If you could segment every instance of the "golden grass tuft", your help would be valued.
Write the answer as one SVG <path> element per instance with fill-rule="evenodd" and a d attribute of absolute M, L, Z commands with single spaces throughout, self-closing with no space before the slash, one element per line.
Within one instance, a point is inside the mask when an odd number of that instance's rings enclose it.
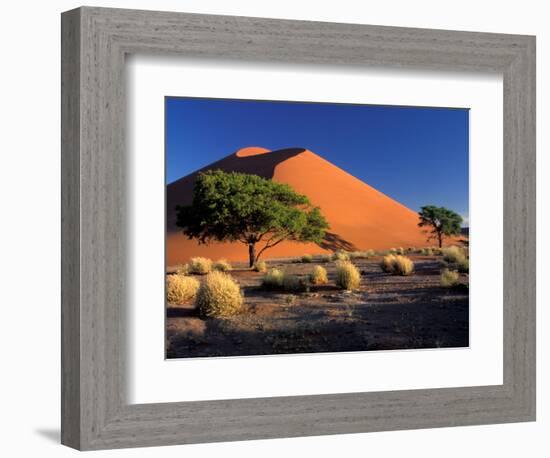
<path fill-rule="evenodd" d="M 253 270 L 257 272 L 264 273 L 267 271 L 267 265 L 265 261 L 261 260 L 259 261 L 257 261 L 254 265 Z"/>
<path fill-rule="evenodd" d="M 283 284 L 284 272 L 277 268 L 271 268 L 265 274 L 262 280 L 262 285 L 264 288 L 273 289 L 281 288 Z"/>
<path fill-rule="evenodd" d="M 341 288 L 347 290 L 351 291 L 359 288 L 361 280 L 360 271 L 351 262 L 347 261 L 338 261 L 336 264 L 336 285 Z"/>
<path fill-rule="evenodd" d="M 301 292 L 308 291 L 309 288 L 308 279 L 297 275 L 291 275 L 284 272 L 282 282 L 282 287 L 284 291 L 293 292 Z"/>
<path fill-rule="evenodd" d="M 456 286 L 459 284 L 459 273 L 456 271 L 445 269 L 441 272 L 441 274 L 440 278 L 441 286 L 448 288 Z"/>
<path fill-rule="evenodd" d="M 187 264 L 179 264 L 175 266 L 175 270 L 176 274 L 183 275 L 188 275 L 189 273 L 189 265 Z"/>
<path fill-rule="evenodd" d="M 339 250 L 335 252 L 334 252 L 332 256 L 332 260 L 335 261 L 348 261 L 350 260 L 350 256 L 349 253 L 343 250 Z"/>
<path fill-rule="evenodd" d="M 179 274 L 175 274 L 166 276 L 166 298 L 168 303 L 176 305 L 184 303 L 193 299 L 199 289 L 200 283 L 197 279 Z"/>
<path fill-rule="evenodd" d="M 314 260 L 313 259 L 312 255 L 308 254 L 306 254 L 301 257 L 301 262 L 304 263 L 310 263 Z"/>
<path fill-rule="evenodd" d="M 380 266 L 383 272 L 389 273 L 393 272 L 393 268 L 394 262 L 396 255 L 392 254 L 387 254 L 389 255 L 384 256 L 380 263 Z"/>
<path fill-rule="evenodd" d="M 210 317 L 225 317 L 237 314 L 242 310 L 244 300 L 239 286 L 230 275 L 219 271 L 213 271 L 206 276 L 198 290 L 196 297 L 195 304 L 201 316 Z"/>
<path fill-rule="evenodd" d="M 195 257 L 191 258 L 188 264 L 190 273 L 195 274 L 203 275 L 211 272 L 212 268 L 212 262 L 210 259 L 202 257 Z"/>
<path fill-rule="evenodd" d="M 219 271 L 223 272 L 227 272 L 232 270 L 232 266 L 231 265 L 227 260 L 223 259 L 218 259 L 213 265 L 213 269 Z"/>
<path fill-rule="evenodd" d="M 443 258 L 446 262 L 453 263 L 458 263 L 464 259 L 466 258 L 462 249 L 456 246 L 451 246 L 442 249 Z"/>
<path fill-rule="evenodd" d="M 380 266 L 383 271 L 395 275 L 409 276 L 414 270 L 414 264 L 412 260 L 406 256 L 389 254 L 383 257 Z"/>
<path fill-rule="evenodd" d="M 326 269 L 321 266 L 317 265 L 318 266 L 315 266 L 312 272 L 309 277 L 311 284 L 315 285 L 319 285 L 328 283 L 328 278 Z"/>

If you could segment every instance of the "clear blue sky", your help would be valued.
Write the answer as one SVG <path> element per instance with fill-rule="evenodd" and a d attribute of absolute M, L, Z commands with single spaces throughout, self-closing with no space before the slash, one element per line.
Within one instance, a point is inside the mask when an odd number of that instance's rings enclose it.
<path fill-rule="evenodd" d="M 416 211 L 423 205 L 431 204 L 450 208 L 468 217 L 469 143 L 469 113 L 466 109 L 286 102 L 166 97 L 166 163 L 167 183 L 172 182 L 245 146 L 260 146 L 273 150 L 291 147 L 307 148 L 384 193 Z"/>

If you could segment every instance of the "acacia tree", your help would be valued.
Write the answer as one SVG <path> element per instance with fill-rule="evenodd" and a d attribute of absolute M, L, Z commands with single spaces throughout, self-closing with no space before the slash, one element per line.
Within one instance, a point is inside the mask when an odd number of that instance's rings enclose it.
<path fill-rule="evenodd" d="M 420 221 L 417 225 L 421 227 L 426 226 L 431 228 L 430 235 L 427 240 L 436 239 L 440 248 L 442 247 L 443 237 L 446 236 L 460 235 L 461 225 L 463 220 L 461 216 L 455 212 L 444 207 L 439 207 L 430 205 L 421 207 L 419 214 Z"/>
<path fill-rule="evenodd" d="M 228 173 L 218 170 L 198 174 L 195 184 L 192 205 L 176 207 L 177 215 L 177 224 L 190 239 L 197 239 L 200 244 L 208 244 L 214 241 L 223 242 L 240 242 L 248 246 L 249 266 L 253 266 L 264 252 L 286 240 L 321 243 L 329 226 L 318 207 L 313 207 L 308 198 L 295 192 L 290 186 L 254 175 L 234 172 Z"/>

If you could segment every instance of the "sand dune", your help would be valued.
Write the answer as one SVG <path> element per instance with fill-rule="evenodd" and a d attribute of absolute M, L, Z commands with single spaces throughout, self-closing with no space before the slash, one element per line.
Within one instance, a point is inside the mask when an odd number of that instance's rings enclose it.
<path fill-rule="evenodd" d="M 272 151 L 258 147 L 247 147 L 167 186 L 167 264 L 171 265 L 185 261 L 194 256 L 204 256 L 217 259 L 223 257 L 233 261 L 245 261 L 247 257 L 247 247 L 241 243 L 214 243 L 208 246 L 200 245 L 194 240 L 188 240 L 175 225 L 175 205 L 191 204 L 195 178 L 200 171 L 216 169 L 254 174 L 288 184 L 298 192 L 307 195 L 313 204 L 320 207 L 330 225 L 329 232 L 322 245 L 285 242 L 265 252 L 265 258 L 296 256 L 306 253 L 315 254 L 329 252 L 340 248 L 348 250 L 385 249 L 395 247 L 428 246 L 425 233 L 417 226 L 418 214 L 312 152 L 302 148 L 294 148 Z"/>

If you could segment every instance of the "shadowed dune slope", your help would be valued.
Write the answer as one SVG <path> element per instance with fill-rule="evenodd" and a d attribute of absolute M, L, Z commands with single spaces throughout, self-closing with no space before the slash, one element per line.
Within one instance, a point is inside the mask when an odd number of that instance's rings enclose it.
<path fill-rule="evenodd" d="M 288 184 L 299 193 L 307 195 L 313 204 L 320 207 L 330 225 L 329 232 L 322 245 L 285 242 L 265 252 L 265 258 L 296 256 L 306 253 L 317 254 L 342 248 L 348 250 L 385 249 L 396 247 L 427 246 L 426 236 L 418 226 L 418 214 L 411 210 L 310 151 L 302 148 L 291 148 L 271 152 L 263 148 L 249 146 L 167 186 L 167 264 L 171 265 L 185 261 L 194 256 L 204 256 L 212 258 L 226 258 L 233 261 L 247 260 L 247 247 L 241 243 L 216 243 L 206 246 L 187 239 L 175 225 L 175 205 L 191 204 L 194 183 L 198 172 L 210 169 L 216 169 L 254 174 Z"/>

